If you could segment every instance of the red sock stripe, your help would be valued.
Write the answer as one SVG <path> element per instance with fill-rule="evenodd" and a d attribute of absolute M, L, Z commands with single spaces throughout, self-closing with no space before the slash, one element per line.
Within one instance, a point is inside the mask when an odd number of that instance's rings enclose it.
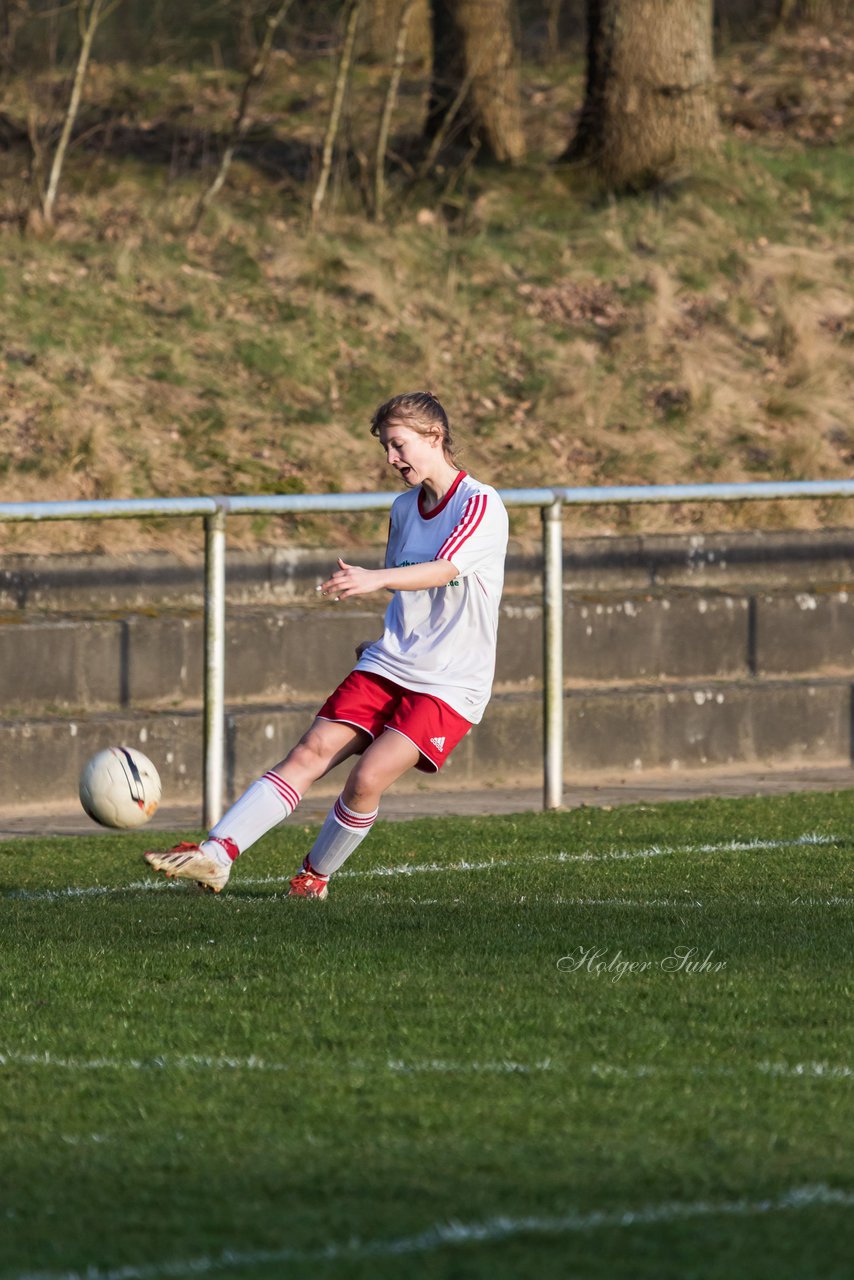
<path fill-rule="evenodd" d="M 270 783 L 275 787 L 280 797 L 289 807 L 292 813 L 299 803 L 301 798 L 298 792 L 278 775 L 275 772 L 271 771 L 262 776 L 262 780 Z"/>
<path fill-rule="evenodd" d="M 377 817 L 377 810 L 370 814 L 362 814 L 351 811 L 345 806 L 339 797 L 334 806 L 334 816 L 341 824 L 355 830 L 369 829 Z"/>
<path fill-rule="evenodd" d="M 303 871 L 319 880 L 328 881 L 330 875 L 317 872 L 312 866 L 307 855 L 302 866 Z"/>
<path fill-rule="evenodd" d="M 208 838 L 222 847 L 232 862 L 236 860 L 240 853 L 239 847 L 234 840 L 228 837 L 216 837 L 210 836 Z"/>

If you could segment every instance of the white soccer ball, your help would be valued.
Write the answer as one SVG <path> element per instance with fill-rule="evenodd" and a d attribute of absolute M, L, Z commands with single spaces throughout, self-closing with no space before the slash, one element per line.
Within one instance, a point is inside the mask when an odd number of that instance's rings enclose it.
<path fill-rule="evenodd" d="M 139 827 L 148 821 L 158 808 L 161 796 L 161 781 L 155 766 L 143 753 L 133 748 L 121 746 L 104 749 L 88 760 L 81 774 L 79 786 L 80 801 L 86 813 L 96 822 L 107 827 L 123 829 Z"/>

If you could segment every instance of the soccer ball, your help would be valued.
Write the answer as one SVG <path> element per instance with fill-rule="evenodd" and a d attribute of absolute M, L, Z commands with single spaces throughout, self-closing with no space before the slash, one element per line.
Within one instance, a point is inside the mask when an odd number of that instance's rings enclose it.
<path fill-rule="evenodd" d="M 139 827 L 148 821 L 158 808 L 161 796 L 161 782 L 155 765 L 138 749 L 121 746 L 108 748 L 99 752 L 88 761 L 81 774 L 79 786 L 80 801 L 86 813 L 95 821 L 103 826 L 122 829 Z"/>

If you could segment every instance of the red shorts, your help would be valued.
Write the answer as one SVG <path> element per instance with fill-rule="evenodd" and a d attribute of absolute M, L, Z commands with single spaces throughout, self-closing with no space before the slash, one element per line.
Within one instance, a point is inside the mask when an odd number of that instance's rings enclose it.
<path fill-rule="evenodd" d="M 450 706 L 432 695 L 408 690 L 381 676 L 369 672 L 352 671 L 331 695 L 317 713 L 318 718 L 351 724 L 375 738 L 386 729 L 394 730 L 410 740 L 421 753 L 416 769 L 436 773 L 472 725 Z"/>

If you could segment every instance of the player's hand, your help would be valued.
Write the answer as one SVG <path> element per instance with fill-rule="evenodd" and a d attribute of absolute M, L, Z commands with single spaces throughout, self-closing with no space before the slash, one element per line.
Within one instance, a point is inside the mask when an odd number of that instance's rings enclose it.
<path fill-rule="evenodd" d="M 348 564 L 338 557 L 338 568 L 319 588 L 322 595 L 337 600 L 370 593 L 379 589 L 381 584 L 378 580 L 381 571 L 366 569 L 362 567 Z"/>

